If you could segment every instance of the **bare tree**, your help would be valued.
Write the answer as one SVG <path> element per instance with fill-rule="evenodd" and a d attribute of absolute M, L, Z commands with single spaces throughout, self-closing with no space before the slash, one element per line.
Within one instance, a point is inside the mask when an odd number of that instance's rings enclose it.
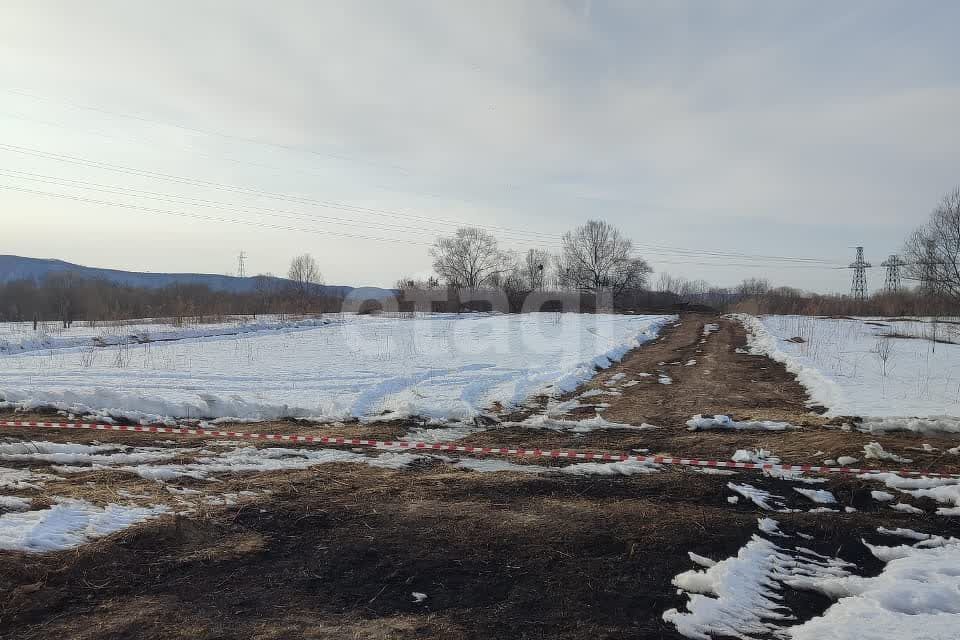
<path fill-rule="evenodd" d="M 551 257 L 550 253 L 541 249 L 529 249 L 525 255 L 522 265 L 522 276 L 526 285 L 531 291 L 544 289 L 546 285 Z"/>
<path fill-rule="evenodd" d="M 736 288 L 736 293 L 740 296 L 746 298 L 757 298 L 762 297 L 768 293 L 771 287 L 768 280 L 761 278 L 749 278 L 742 281 Z"/>
<path fill-rule="evenodd" d="M 893 341 L 891 336 L 882 336 L 878 338 L 873 351 L 880 364 L 882 376 L 887 377 L 888 365 L 893 353 Z"/>
<path fill-rule="evenodd" d="M 656 286 L 656 290 L 662 292 L 676 294 L 678 294 L 683 285 L 684 281 L 682 278 L 673 276 L 665 272 L 661 272 L 658 277 Z"/>
<path fill-rule="evenodd" d="M 434 260 L 433 267 L 438 276 L 450 286 L 460 289 L 475 290 L 508 271 L 510 262 L 507 255 L 500 250 L 496 238 L 491 234 L 481 229 L 470 227 L 461 227 L 450 237 L 438 238 L 429 252 Z"/>
<path fill-rule="evenodd" d="M 568 286 L 586 291 L 597 291 L 603 288 L 610 288 L 616 295 L 628 289 L 638 289 L 646 285 L 647 277 L 653 270 L 644 259 L 631 257 L 632 242 L 615 227 L 604 221 L 590 220 L 585 224 L 565 234 L 562 240 L 562 250 L 559 262 L 561 280 Z"/>
<path fill-rule="evenodd" d="M 301 312 L 306 312 L 311 298 L 318 294 L 324 282 L 322 275 L 314 258 L 307 253 L 296 257 L 292 260 L 288 272 L 288 278 L 294 294 L 299 301 Z"/>
<path fill-rule="evenodd" d="M 904 251 L 907 263 L 905 270 L 907 277 L 920 281 L 925 293 L 950 299 L 954 301 L 960 301 L 960 187 L 946 195 L 932 213 L 927 223 L 916 230 L 908 240 Z"/>

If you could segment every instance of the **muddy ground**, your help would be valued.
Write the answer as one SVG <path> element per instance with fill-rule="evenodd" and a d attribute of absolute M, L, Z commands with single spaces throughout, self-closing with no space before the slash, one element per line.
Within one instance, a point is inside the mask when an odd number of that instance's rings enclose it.
<path fill-rule="evenodd" d="M 728 481 L 748 482 L 786 497 L 801 513 L 775 514 L 781 525 L 815 536 L 811 548 L 857 562 L 867 574 L 881 570 L 878 562 L 864 553 L 860 538 L 872 539 L 878 526 L 915 528 L 932 533 L 955 532 L 955 519 L 933 516 L 933 501 L 907 499 L 928 515 L 898 513 L 871 499 L 869 490 L 883 488 L 854 478 L 831 478 L 825 486 L 856 513 L 810 513 L 790 482 L 744 472 L 733 476 L 709 475 L 678 467 L 630 477 L 468 472 L 434 459 L 398 471 L 351 464 L 331 464 L 306 470 L 230 476 L 217 487 L 223 491 L 253 491 L 257 495 L 236 505 L 212 506 L 190 516 L 166 516 L 70 551 L 48 554 L 0 553 L 0 638 L 258 638 L 468 638 L 537 639 L 682 637 L 660 619 L 663 612 L 684 602 L 669 581 L 692 567 L 687 551 L 720 560 L 734 554 L 756 530 L 757 518 L 769 515 L 745 500 L 731 505 Z M 765 447 L 791 463 L 815 463 L 844 454 L 862 458 L 863 443 L 879 440 L 887 449 L 914 459 L 913 469 L 955 467 L 956 461 L 939 452 L 916 451 L 923 444 L 956 446 L 952 441 L 909 434 L 875 436 L 845 431 L 810 411 L 803 389 L 780 364 L 736 351 L 746 343 L 742 327 L 721 318 L 691 315 L 596 378 L 586 387 L 621 393 L 597 396 L 607 420 L 659 428 L 641 431 L 606 430 L 580 434 L 499 425 L 466 438 L 469 443 L 656 453 L 728 459 L 735 449 Z M 125 473 L 99 471 L 77 474 L 74 482 L 51 485 L 51 492 L 105 504 L 123 490 L 160 502 L 170 497 L 162 486 Z M 408 423 L 314 425 L 285 421 L 255 425 L 257 431 L 397 438 L 414 426 Z M 724 413 L 739 419 L 783 419 L 801 428 L 785 432 L 690 432 L 684 423 L 696 413 Z M 165 435 L 3 429 L 0 438 L 88 443 L 95 440 L 156 446 Z M 831 602 L 814 594 L 789 592 L 786 596 L 801 620 L 821 613 Z M 703 338 L 706 323 L 719 323 L 719 330 Z M 596 407 L 575 411 L 575 417 L 591 417 Z M 41 507 L 50 496 L 36 494 L 33 502 Z M 428 596 L 415 603 L 414 591 Z"/>

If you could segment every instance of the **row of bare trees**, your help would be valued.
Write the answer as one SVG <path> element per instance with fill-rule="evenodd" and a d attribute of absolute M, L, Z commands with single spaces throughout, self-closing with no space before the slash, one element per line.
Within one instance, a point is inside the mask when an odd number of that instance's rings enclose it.
<path fill-rule="evenodd" d="M 438 238 L 430 250 L 436 276 L 425 280 L 401 279 L 396 285 L 401 291 L 446 288 L 452 291 L 474 292 L 485 289 L 496 289 L 506 293 L 513 307 L 531 292 L 553 290 L 595 295 L 606 291 L 614 298 L 620 298 L 626 293 L 645 289 L 652 269 L 646 261 L 634 255 L 633 242 L 612 225 L 601 220 L 592 220 L 563 235 L 559 252 L 555 254 L 540 248 L 532 248 L 521 254 L 501 249 L 497 237 L 484 229 L 473 227 L 459 228 L 452 236 Z"/>

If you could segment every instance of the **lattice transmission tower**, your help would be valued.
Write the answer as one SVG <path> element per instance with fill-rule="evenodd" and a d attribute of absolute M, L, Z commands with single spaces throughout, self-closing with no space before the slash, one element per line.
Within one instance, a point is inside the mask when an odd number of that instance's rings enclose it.
<path fill-rule="evenodd" d="M 247 256 L 244 251 L 241 250 L 238 256 L 238 277 L 246 277 L 245 262 Z"/>
<path fill-rule="evenodd" d="M 865 300 L 867 288 L 866 279 L 866 269 L 872 267 L 872 264 L 864 261 L 863 246 L 858 246 L 856 249 L 856 260 L 848 266 L 853 270 L 853 278 L 851 294 L 854 299 L 861 300 Z"/>
<path fill-rule="evenodd" d="M 897 254 L 891 254 L 888 259 L 881 263 L 881 266 L 886 268 L 886 273 L 884 289 L 890 293 L 897 293 L 901 288 L 901 275 L 900 268 L 906 264 Z"/>

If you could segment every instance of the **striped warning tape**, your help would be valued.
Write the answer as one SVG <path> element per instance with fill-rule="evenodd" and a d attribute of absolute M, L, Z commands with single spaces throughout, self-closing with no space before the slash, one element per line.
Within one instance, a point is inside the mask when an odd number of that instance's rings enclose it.
<path fill-rule="evenodd" d="M 362 446 L 386 449 L 410 449 L 453 452 L 476 455 L 494 455 L 615 462 L 635 461 L 645 463 L 792 473 L 822 473 L 855 474 L 891 472 L 903 475 L 960 478 L 960 473 L 937 472 L 900 469 L 858 468 L 723 461 L 659 456 L 652 456 L 569 450 L 557 450 L 496 447 L 482 447 L 444 442 L 435 443 L 403 440 L 380 440 L 292 434 L 274 434 L 228 431 L 197 428 L 89 423 L 76 423 L 25 421 L 0 421 L 0 428 L 29 428 L 129 432 L 203 436 L 344 446 Z"/>

